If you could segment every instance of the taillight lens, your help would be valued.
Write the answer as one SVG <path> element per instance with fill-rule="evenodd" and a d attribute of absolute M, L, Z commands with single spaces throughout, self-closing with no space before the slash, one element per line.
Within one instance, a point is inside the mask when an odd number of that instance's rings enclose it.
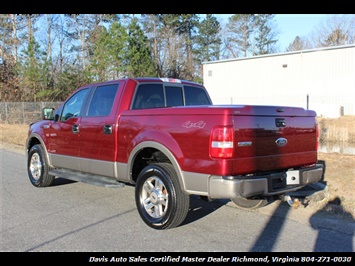
<path fill-rule="evenodd" d="M 234 145 L 234 132 L 233 127 L 228 127 L 224 126 L 222 127 L 217 127 L 212 130 L 210 140 L 210 156 L 213 158 L 224 158 L 224 159 L 233 157 Z"/>

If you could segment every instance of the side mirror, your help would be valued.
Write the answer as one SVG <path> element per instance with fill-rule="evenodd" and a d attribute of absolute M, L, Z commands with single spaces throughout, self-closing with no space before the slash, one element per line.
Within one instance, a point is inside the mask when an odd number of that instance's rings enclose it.
<path fill-rule="evenodd" d="M 54 108 L 50 108 L 46 107 L 42 109 L 42 120 L 53 120 L 54 118 Z"/>

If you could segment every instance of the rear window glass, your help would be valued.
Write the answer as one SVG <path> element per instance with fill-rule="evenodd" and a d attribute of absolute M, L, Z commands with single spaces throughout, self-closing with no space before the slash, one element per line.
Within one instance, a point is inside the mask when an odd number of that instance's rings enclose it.
<path fill-rule="evenodd" d="M 164 98 L 163 85 L 161 84 L 142 84 L 138 87 L 133 105 L 133 109 L 151 108 L 160 107 L 165 107 Z"/>
<path fill-rule="evenodd" d="M 182 88 L 180 87 L 167 86 L 165 87 L 166 97 L 167 107 L 176 106 L 182 106 L 184 105 L 183 98 Z"/>
<path fill-rule="evenodd" d="M 142 109 L 146 108 L 169 107 L 177 106 L 194 105 L 207 105 L 211 104 L 210 100 L 205 90 L 202 88 L 191 86 L 185 86 L 179 85 L 175 86 L 171 85 L 156 84 L 140 84 L 137 88 L 132 107 L 132 109 Z"/>
<path fill-rule="evenodd" d="M 206 93 L 203 89 L 196 87 L 189 86 L 185 86 L 184 88 L 185 100 L 186 105 L 206 105 L 210 104 L 210 101 L 206 94 Z"/>

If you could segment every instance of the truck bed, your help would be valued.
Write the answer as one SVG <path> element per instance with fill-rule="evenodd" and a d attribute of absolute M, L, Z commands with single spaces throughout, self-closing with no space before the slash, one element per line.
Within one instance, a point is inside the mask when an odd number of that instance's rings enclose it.
<path fill-rule="evenodd" d="M 186 171 L 228 175 L 240 175 L 253 173 L 266 172 L 270 170 L 287 169 L 317 163 L 317 146 L 315 116 L 316 112 L 293 107 L 230 105 L 212 106 L 158 108 L 146 110 L 130 110 L 122 113 L 119 127 L 120 131 L 120 137 L 127 138 L 127 131 L 134 142 L 135 135 L 142 131 L 150 130 L 150 138 L 160 141 L 164 144 L 164 132 L 169 132 L 184 152 L 183 155 L 175 154 L 180 160 L 182 169 Z M 234 151 L 233 158 L 221 160 L 212 159 L 209 155 L 209 136 L 215 125 L 228 125 L 234 127 Z M 119 147 L 119 157 L 124 156 L 129 148 L 123 145 Z M 126 138 L 122 143 L 130 143 Z M 160 133 L 163 137 L 157 137 Z"/>

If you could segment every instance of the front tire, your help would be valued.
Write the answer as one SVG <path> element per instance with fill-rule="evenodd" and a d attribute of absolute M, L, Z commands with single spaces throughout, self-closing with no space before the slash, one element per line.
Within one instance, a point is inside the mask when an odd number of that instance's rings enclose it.
<path fill-rule="evenodd" d="M 29 178 L 31 183 L 36 187 L 45 187 L 50 186 L 53 182 L 55 178 L 56 177 L 48 174 L 49 170 L 48 162 L 47 161 L 43 147 L 41 145 L 37 144 L 32 147 L 29 152 L 28 156 L 27 169 Z"/>
<path fill-rule="evenodd" d="M 189 208 L 189 195 L 182 190 L 177 179 L 177 175 L 172 165 L 168 163 L 159 163 L 146 166 L 141 172 L 138 177 L 135 189 L 135 198 L 138 211 L 143 221 L 149 226 L 155 229 L 167 229 L 179 226 L 186 218 Z"/>

